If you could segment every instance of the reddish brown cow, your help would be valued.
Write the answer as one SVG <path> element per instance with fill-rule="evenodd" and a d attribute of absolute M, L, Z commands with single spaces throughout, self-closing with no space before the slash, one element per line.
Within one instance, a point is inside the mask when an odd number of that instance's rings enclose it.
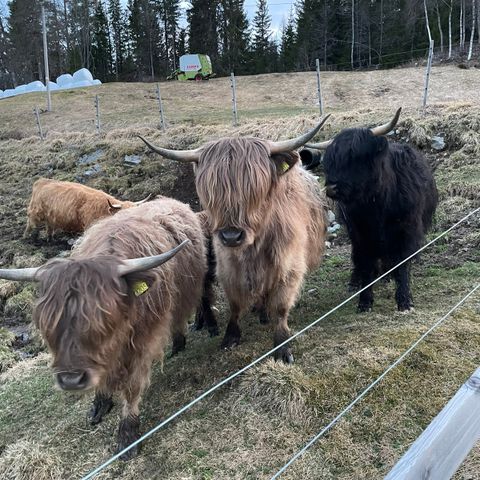
<path fill-rule="evenodd" d="M 323 253 L 325 241 L 325 201 L 318 182 L 300 166 L 298 154 L 295 150 L 311 139 L 323 124 L 326 118 L 318 127 L 297 139 L 281 142 L 272 142 L 254 138 L 228 138 L 215 141 L 193 151 L 174 151 L 156 147 L 143 139 L 150 148 L 166 157 L 195 163 L 196 188 L 209 219 L 217 265 L 217 275 L 226 293 L 230 306 L 230 319 L 222 345 L 223 348 L 229 348 L 239 343 L 241 335 L 238 318 L 254 305 L 263 324 L 271 318 L 275 321 L 274 346 L 278 345 L 289 338 L 288 315 L 298 295 L 305 273 L 319 264 Z M 286 345 L 278 349 L 275 356 L 290 364 L 293 360 L 291 350 Z"/>
<path fill-rule="evenodd" d="M 118 434 L 118 447 L 120 451 L 139 437 L 139 405 L 143 391 L 149 384 L 151 365 L 155 358 L 163 358 L 165 346 L 172 335 L 174 353 L 184 349 L 186 321 L 200 301 L 203 280 L 206 272 L 205 241 L 199 220 L 188 206 L 172 199 L 162 198 L 148 203 L 142 208 L 132 208 L 100 221 L 89 228 L 69 259 L 53 259 L 40 268 L 0 270 L 0 278 L 40 282 L 40 296 L 33 313 L 33 318 L 53 356 L 52 366 L 58 386 L 64 390 L 96 390 L 90 417 L 91 424 L 99 423 L 112 406 L 112 393 L 119 392 L 124 402 Z M 133 448 L 124 456 L 128 458 L 136 453 Z"/>
<path fill-rule="evenodd" d="M 81 233 L 97 220 L 114 214 L 122 209 L 128 208 L 145 202 L 148 198 L 139 202 L 121 201 L 102 191 L 77 183 L 40 178 L 33 184 L 31 198 L 27 211 L 28 219 L 24 237 L 32 235 L 37 239 L 40 226 L 46 227 L 49 240 L 57 230 L 72 233 Z"/>

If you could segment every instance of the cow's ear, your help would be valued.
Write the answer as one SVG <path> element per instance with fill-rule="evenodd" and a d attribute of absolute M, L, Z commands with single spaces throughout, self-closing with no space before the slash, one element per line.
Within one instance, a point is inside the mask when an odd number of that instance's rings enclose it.
<path fill-rule="evenodd" d="M 377 149 L 377 153 L 381 153 L 385 151 L 388 147 L 388 141 L 385 136 L 378 136 L 380 137 L 376 137 L 377 143 L 376 142 Z"/>
<path fill-rule="evenodd" d="M 290 152 L 284 152 L 272 155 L 271 158 L 275 165 L 279 175 L 282 175 L 288 172 L 299 160 L 299 154 L 295 151 Z"/>

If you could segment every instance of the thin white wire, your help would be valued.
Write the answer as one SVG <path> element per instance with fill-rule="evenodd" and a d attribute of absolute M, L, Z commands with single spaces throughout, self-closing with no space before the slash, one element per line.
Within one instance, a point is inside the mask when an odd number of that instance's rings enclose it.
<path fill-rule="evenodd" d="M 359 290 L 332 309 L 293 335 L 288 339 L 278 345 L 247 365 L 216 384 L 183 407 L 146 433 L 141 437 L 82 478 L 82 480 L 88 480 L 94 477 L 102 470 L 108 466 L 129 450 L 139 444 L 199 402 L 212 393 L 221 387 L 257 364 L 296 338 L 304 333 L 347 303 L 351 300 L 389 274 L 397 268 L 446 235 L 452 230 L 475 214 L 480 211 L 480 207 L 478 207 L 435 238 L 426 244 L 414 253 L 383 274 L 366 286 Z"/>
<path fill-rule="evenodd" d="M 415 349 L 418 344 L 436 328 L 452 313 L 480 288 L 480 284 L 476 284 L 478 285 L 464 297 L 418 339 L 392 364 L 373 382 L 332 420 L 329 424 L 325 427 L 288 461 L 270 480 L 275 480 L 293 463 L 301 456 L 320 438 L 329 430 L 347 413 L 373 388 L 394 368 L 403 361 L 403 359 Z"/>

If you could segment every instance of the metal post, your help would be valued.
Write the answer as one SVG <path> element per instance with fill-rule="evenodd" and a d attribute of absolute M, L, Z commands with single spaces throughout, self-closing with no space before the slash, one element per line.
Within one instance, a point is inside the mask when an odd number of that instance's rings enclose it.
<path fill-rule="evenodd" d="M 430 40 L 429 53 L 427 64 L 426 74 L 425 79 L 425 84 L 423 102 L 423 106 L 424 112 L 426 107 L 428 94 L 429 84 L 430 75 L 431 71 L 433 57 L 434 41 L 435 40 Z"/>
<path fill-rule="evenodd" d="M 163 108 L 161 96 L 159 83 L 157 83 L 156 86 L 156 92 L 159 109 L 160 119 L 160 127 L 164 132 L 166 127 L 165 122 Z"/>
<path fill-rule="evenodd" d="M 320 67 L 320 64 L 319 59 L 316 59 L 316 64 L 317 84 L 317 89 L 319 102 L 320 114 L 322 117 L 324 110 L 323 105 L 323 101 L 321 89 Z"/>
<path fill-rule="evenodd" d="M 101 127 L 100 122 L 99 103 L 99 98 L 97 94 L 95 97 L 96 121 L 96 129 L 98 134 L 100 134 Z"/>
<path fill-rule="evenodd" d="M 38 107 L 36 106 L 33 110 L 33 111 L 35 115 L 38 129 L 40 138 L 43 140 L 44 140 L 44 138 L 39 115 Z"/>
<path fill-rule="evenodd" d="M 47 35 L 45 13 L 45 7 L 42 1 L 41 8 L 42 21 L 43 39 L 44 60 L 45 78 L 45 82 L 47 94 L 47 111 L 51 112 L 51 97 L 50 88 L 49 81 L 50 83 L 49 76 L 48 49 L 47 44 Z"/>
<path fill-rule="evenodd" d="M 231 75 L 231 79 L 232 97 L 232 101 L 233 121 L 233 126 L 237 126 L 238 124 L 237 108 L 236 99 L 236 85 L 234 73 L 232 71 Z"/>

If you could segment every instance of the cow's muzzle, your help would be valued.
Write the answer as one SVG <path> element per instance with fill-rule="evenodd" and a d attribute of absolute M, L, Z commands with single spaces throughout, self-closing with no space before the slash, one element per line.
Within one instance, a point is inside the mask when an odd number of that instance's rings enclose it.
<path fill-rule="evenodd" d="M 87 371 L 81 371 L 67 372 L 59 372 L 56 376 L 59 387 L 63 390 L 82 390 L 88 387 L 89 381 L 89 376 Z"/>
<path fill-rule="evenodd" d="M 245 231 L 240 229 L 234 228 L 225 228 L 218 232 L 219 237 L 223 245 L 229 247 L 237 247 L 241 245 L 244 241 L 246 237 Z"/>

